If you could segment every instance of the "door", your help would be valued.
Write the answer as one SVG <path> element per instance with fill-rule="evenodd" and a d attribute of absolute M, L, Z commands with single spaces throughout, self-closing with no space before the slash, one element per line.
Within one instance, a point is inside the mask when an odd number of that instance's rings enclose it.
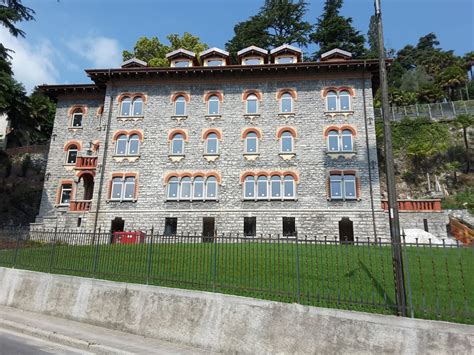
<path fill-rule="evenodd" d="M 204 217 L 203 220 L 202 242 L 213 242 L 214 238 L 215 230 L 215 218 L 213 217 Z"/>
<path fill-rule="evenodd" d="M 111 238 L 110 243 L 113 243 L 114 241 L 114 236 L 115 232 L 123 232 L 124 230 L 124 221 L 122 218 L 118 217 L 117 217 L 113 219 L 111 223 Z"/>
<path fill-rule="evenodd" d="M 353 222 L 347 217 L 343 217 L 339 223 L 339 234 L 340 242 L 343 243 L 353 243 L 354 239 Z"/>

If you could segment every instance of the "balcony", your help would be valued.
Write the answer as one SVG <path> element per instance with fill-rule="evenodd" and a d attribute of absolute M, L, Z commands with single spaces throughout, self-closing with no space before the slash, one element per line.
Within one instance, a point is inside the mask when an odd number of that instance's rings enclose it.
<path fill-rule="evenodd" d="M 437 212 L 441 211 L 441 199 L 426 199 L 424 200 L 398 200 L 398 207 L 399 211 L 412 212 Z M 386 212 L 389 209 L 387 200 L 382 200 L 382 207 Z"/>
<path fill-rule="evenodd" d="M 91 206 L 91 200 L 78 200 L 74 201 L 70 201 L 69 210 L 72 212 L 80 212 L 89 211 Z"/>
<path fill-rule="evenodd" d="M 76 162 L 75 169 L 87 170 L 91 170 L 96 169 L 98 157 L 96 156 L 81 156 L 77 157 Z"/>

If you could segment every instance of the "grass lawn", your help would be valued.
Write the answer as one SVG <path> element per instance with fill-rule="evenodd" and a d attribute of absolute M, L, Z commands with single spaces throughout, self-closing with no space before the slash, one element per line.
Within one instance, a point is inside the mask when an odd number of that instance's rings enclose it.
<path fill-rule="evenodd" d="M 29 243 L 21 246 L 16 257 L 15 267 L 24 269 L 62 274 L 100 278 L 111 280 L 226 293 L 286 302 L 298 302 L 302 304 L 389 314 L 396 314 L 391 248 L 386 246 L 334 244 L 316 243 L 308 241 L 299 244 L 260 240 L 235 243 L 202 243 L 200 238 L 187 243 L 164 242 L 147 244 L 104 244 L 81 246 L 77 245 Z M 472 248 L 439 248 L 435 246 L 404 247 L 404 262 L 408 312 L 416 317 L 474 324 L 474 256 Z M 0 248 L 0 266 L 12 267 L 15 257 L 15 249 Z"/>

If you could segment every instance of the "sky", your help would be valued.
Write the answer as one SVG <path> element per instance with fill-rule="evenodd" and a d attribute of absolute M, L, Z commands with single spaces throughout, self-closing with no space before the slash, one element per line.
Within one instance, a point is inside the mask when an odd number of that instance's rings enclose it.
<path fill-rule="evenodd" d="M 0 43 L 14 50 L 12 62 L 16 79 L 23 83 L 28 91 L 40 84 L 65 84 L 90 82 L 83 70 L 87 68 L 103 68 L 118 67 L 122 61 L 122 50 L 132 50 L 137 39 L 143 36 L 156 36 L 166 44 L 166 34 L 190 32 L 212 47 L 224 48 L 226 42 L 233 37 L 233 26 L 257 13 L 265 0 L 23 0 L 23 4 L 36 10 L 35 21 L 20 23 L 19 27 L 26 32 L 26 38 L 12 38 L 4 28 L 0 28 Z M 400 49 L 407 44 L 417 44 L 418 38 L 431 32 L 436 33 L 443 49 L 453 49 L 458 56 L 474 50 L 474 0 L 381 0 L 382 6 L 386 48 Z M 373 0 L 345 0 L 341 15 L 353 17 L 353 25 L 362 33 L 366 35 L 370 18 L 374 11 Z M 314 25 L 322 11 L 324 0 L 308 0 L 308 11 L 305 19 Z M 314 45 L 304 50 L 310 53 L 317 49 Z"/>

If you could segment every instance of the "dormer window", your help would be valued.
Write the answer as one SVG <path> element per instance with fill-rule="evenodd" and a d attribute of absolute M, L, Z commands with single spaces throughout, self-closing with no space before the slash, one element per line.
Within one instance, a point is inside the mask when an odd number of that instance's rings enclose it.
<path fill-rule="evenodd" d="M 258 58 L 252 57 L 250 58 L 245 58 L 243 62 L 243 64 L 248 65 L 260 65 L 261 63 L 261 58 Z"/>
<path fill-rule="evenodd" d="M 192 64 L 197 64 L 196 56 L 194 52 L 186 50 L 182 48 L 176 50 L 166 54 L 166 58 L 169 60 L 171 68 L 172 67 L 190 67 L 194 65 Z"/>
<path fill-rule="evenodd" d="M 270 55 L 273 63 L 278 64 L 290 64 L 300 62 L 302 56 L 302 52 L 299 48 L 286 44 L 285 44 L 270 51 Z"/>
<path fill-rule="evenodd" d="M 239 63 L 242 65 L 260 65 L 265 63 L 268 53 L 265 49 L 254 46 L 251 46 L 238 51 L 237 55 L 239 59 Z"/>
<path fill-rule="evenodd" d="M 205 65 L 208 66 L 222 66 L 224 65 L 224 61 L 221 59 L 209 59 L 205 61 Z"/>
<path fill-rule="evenodd" d="M 229 52 L 214 47 L 206 50 L 200 53 L 200 61 L 204 64 L 202 65 L 212 67 L 217 66 L 223 66 L 229 63 Z"/>
<path fill-rule="evenodd" d="M 172 62 L 175 64 L 171 66 L 175 67 L 190 67 L 191 65 L 191 61 L 187 60 L 177 60 Z"/>
<path fill-rule="evenodd" d="M 275 58 L 275 63 L 280 64 L 289 64 L 294 63 L 296 62 L 296 58 L 293 56 L 280 56 Z"/>

